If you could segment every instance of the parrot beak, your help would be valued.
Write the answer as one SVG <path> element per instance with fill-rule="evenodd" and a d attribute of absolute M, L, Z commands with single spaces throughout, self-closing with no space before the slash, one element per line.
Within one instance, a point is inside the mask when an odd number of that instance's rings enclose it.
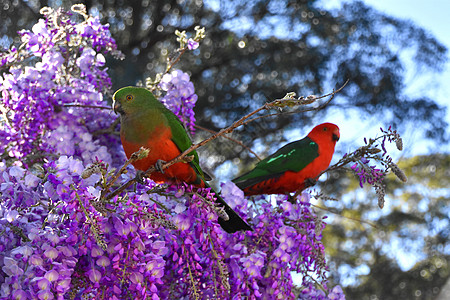
<path fill-rule="evenodd" d="M 338 142 L 340 138 L 340 134 L 338 129 L 337 129 L 333 132 L 332 136 L 332 140 L 337 142 L 337 140 Z"/>
<path fill-rule="evenodd" d="M 338 128 L 337 128 L 333 131 L 332 136 L 332 140 L 337 142 L 338 140 L 339 142 L 340 137 L 340 133 Z"/>
<path fill-rule="evenodd" d="M 119 102 L 114 99 L 113 98 L 113 102 L 112 106 L 114 107 L 112 107 L 114 112 L 117 114 L 123 113 L 121 112 L 123 111 L 121 106 L 120 103 L 121 102 Z"/>

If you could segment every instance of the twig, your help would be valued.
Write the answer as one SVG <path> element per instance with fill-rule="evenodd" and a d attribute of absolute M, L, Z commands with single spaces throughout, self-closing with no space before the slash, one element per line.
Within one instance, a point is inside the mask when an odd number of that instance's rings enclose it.
<path fill-rule="evenodd" d="M 110 187 L 115 183 L 120 175 L 124 172 L 128 165 L 132 164 L 133 163 L 138 160 L 145 158 L 148 154 L 149 150 L 143 147 L 141 147 L 141 148 L 130 156 L 130 160 L 129 158 L 125 163 L 113 176 L 107 185 L 102 191 L 101 199 L 102 197 L 103 199 L 104 194 L 109 191 Z M 106 200 L 108 200 L 114 197 L 116 195 L 110 196 L 111 197 L 107 197 Z M 130 185 L 136 180 L 134 179 L 133 179 L 128 182 L 131 182 Z"/>
<path fill-rule="evenodd" d="M 174 59 L 173 60 L 169 58 L 167 60 L 167 64 L 165 72 L 157 74 L 155 79 L 156 80 L 152 81 L 149 76 L 146 80 L 145 87 L 151 91 L 153 92 L 154 90 L 158 88 L 159 83 L 161 82 L 162 78 L 165 74 L 168 74 L 175 64 L 178 63 L 182 56 L 186 51 L 188 48 L 186 45 L 183 49 L 179 50 L 179 52 L 178 56 Z"/>
<path fill-rule="evenodd" d="M 128 181 L 121 186 L 105 198 L 108 200 L 114 197 L 133 184 L 133 183 L 137 181 L 136 178 L 133 178 Z M 175 164 L 179 162 L 185 162 L 186 160 L 185 155 L 186 157 L 188 153 L 184 154 L 184 152 L 178 156 L 170 161 L 161 165 L 161 169 L 163 170 L 168 168 L 174 164 Z M 141 175 L 147 177 L 152 173 L 156 171 L 160 171 L 154 166 L 152 166 L 145 172 Z"/>
<path fill-rule="evenodd" d="M 328 208 L 313 204 L 310 205 L 319 209 L 324 210 L 329 212 L 351 220 L 366 224 L 376 229 L 378 229 L 377 225 L 373 224 L 373 223 L 356 218 L 345 216 L 344 216 L 339 213 L 332 210 Z"/>
<path fill-rule="evenodd" d="M 103 106 L 90 105 L 80 104 L 64 104 L 63 107 L 77 107 L 88 108 L 105 109 L 112 110 L 112 108 L 111 107 Z"/>
<path fill-rule="evenodd" d="M 315 177 L 313 179 L 317 181 L 319 177 L 325 173 L 339 168 L 349 163 L 349 162 L 356 161 L 360 158 L 364 156 L 364 154 L 375 154 L 381 152 L 381 150 L 377 148 L 374 148 L 373 145 L 377 141 L 385 136 L 385 134 L 374 139 L 370 139 L 368 144 L 365 145 L 360 147 L 353 152 L 340 159 L 338 162 L 331 166 L 330 166 Z"/>
<path fill-rule="evenodd" d="M 186 45 L 179 53 L 177 57 L 173 60 L 168 61 L 171 63 L 167 66 L 167 68 L 165 74 L 170 72 L 170 71 L 176 63 L 180 60 L 182 56 L 186 51 L 188 48 Z"/>
<path fill-rule="evenodd" d="M 246 146 L 240 141 L 225 135 L 223 137 L 241 146 L 251 153 L 259 160 L 261 160 L 261 158 L 250 148 Z M 199 129 L 205 131 L 209 132 L 213 134 L 216 134 L 217 132 L 212 130 L 198 125 L 194 125 L 194 127 Z"/>
<path fill-rule="evenodd" d="M 254 115 L 263 110 L 267 110 L 276 107 L 287 105 L 305 105 L 310 104 L 314 102 L 319 99 L 329 96 L 333 96 L 341 90 L 346 85 L 348 80 L 344 85 L 337 90 L 333 92 L 323 96 L 315 97 L 311 98 L 307 97 L 306 99 L 302 97 L 300 99 L 296 100 L 290 98 L 286 99 L 277 99 L 264 105 L 235 122 L 230 126 L 219 131 L 208 138 L 196 144 L 194 144 L 182 153 L 179 157 L 183 157 L 193 151 L 218 137 L 231 132 L 238 127 L 242 125 L 246 124 L 245 121 Z"/>
<path fill-rule="evenodd" d="M 291 114 L 302 113 L 311 111 L 320 110 L 327 106 L 334 98 L 337 93 L 338 93 L 348 84 L 349 80 L 348 80 L 338 89 L 337 90 L 325 95 L 316 97 L 314 101 L 330 96 L 330 99 L 329 99 L 318 107 L 316 108 L 311 108 L 298 111 L 285 112 L 281 113 L 276 113 L 259 116 L 248 120 L 242 125 L 246 125 L 246 124 L 256 120 L 268 117 L 274 116 Z M 305 103 L 308 104 L 310 103 Z M 300 104 L 303 105 L 305 104 Z"/>

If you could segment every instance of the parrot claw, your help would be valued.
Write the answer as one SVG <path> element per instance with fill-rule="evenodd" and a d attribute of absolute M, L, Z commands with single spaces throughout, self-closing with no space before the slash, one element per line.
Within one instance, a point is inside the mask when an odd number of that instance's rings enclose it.
<path fill-rule="evenodd" d="M 155 167 L 157 171 L 163 174 L 164 174 L 164 170 L 162 168 L 162 164 L 166 163 L 167 162 L 159 159 L 158 159 L 155 164 Z"/>
<path fill-rule="evenodd" d="M 316 184 L 316 180 L 315 180 L 312 178 L 306 178 L 304 182 L 305 182 L 305 188 L 307 188 L 315 185 Z"/>
<path fill-rule="evenodd" d="M 139 183 L 144 185 L 145 184 L 144 179 L 144 172 L 139 170 L 137 170 L 135 178 L 135 180 Z"/>
<path fill-rule="evenodd" d="M 298 195 L 300 195 L 303 189 L 300 189 L 296 191 L 294 195 L 292 195 L 288 194 L 288 201 L 293 204 L 296 204 L 297 203 L 297 199 Z M 309 184 L 305 182 L 305 188 L 309 186 L 306 185 Z M 305 180 L 306 182 L 309 178 Z"/>
<path fill-rule="evenodd" d="M 293 204 L 296 204 L 297 203 L 296 198 L 297 194 L 297 193 L 293 195 L 295 196 L 293 196 L 289 194 L 288 195 L 288 201 Z"/>

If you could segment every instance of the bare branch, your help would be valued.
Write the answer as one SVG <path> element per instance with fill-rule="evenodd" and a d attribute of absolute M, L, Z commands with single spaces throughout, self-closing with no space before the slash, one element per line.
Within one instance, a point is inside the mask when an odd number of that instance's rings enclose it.
<path fill-rule="evenodd" d="M 241 146 L 251 153 L 259 160 L 261 160 L 261 158 L 250 148 L 246 146 L 240 141 L 225 135 L 223 137 Z M 194 127 L 199 129 L 205 131 L 209 132 L 213 134 L 216 134 L 217 132 L 212 130 L 198 125 L 194 125 Z"/>
<path fill-rule="evenodd" d="M 117 171 L 108 183 L 106 187 L 102 190 L 102 192 L 101 199 L 108 192 L 110 188 L 117 180 L 121 174 L 123 174 L 127 167 L 129 165 L 136 161 L 144 158 L 148 155 L 149 151 L 149 150 L 142 147 L 136 152 L 135 153 L 134 152 L 121 168 Z M 136 179 L 132 179 L 127 182 L 127 183 L 131 183 L 130 184 L 126 186 L 122 185 L 119 189 L 116 190 L 117 194 L 112 195 L 112 194 L 105 199 L 108 200 L 112 198 L 119 193 L 136 181 Z M 119 191 L 117 191 L 121 188 L 123 188 Z"/>
<path fill-rule="evenodd" d="M 318 107 L 314 108 L 310 108 L 302 110 L 293 111 L 289 112 L 276 113 L 259 116 L 248 120 L 242 125 L 244 125 L 253 121 L 264 118 L 274 116 L 293 114 L 302 113 L 312 111 L 316 111 L 320 110 L 324 108 L 334 99 L 335 95 L 341 91 L 348 83 L 348 79 L 340 88 L 333 92 L 322 96 L 315 97 L 315 99 L 313 98 L 311 96 L 310 100 L 306 100 L 308 103 L 303 102 L 303 103 L 297 105 L 303 105 L 312 103 L 313 102 L 309 102 L 312 98 L 315 101 L 326 97 L 330 97 L 327 101 L 323 103 Z M 300 100 L 293 100 L 296 101 L 302 101 Z"/>
<path fill-rule="evenodd" d="M 112 110 L 112 108 L 107 106 L 99 106 L 93 105 L 77 104 L 64 104 L 63 107 L 75 107 L 90 108 L 101 109 L 105 109 Z"/>
<path fill-rule="evenodd" d="M 329 212 L 344 218 L 355 221 L 361 223 L 366 224 L 376 229 L 378 229 L 377 225 L 373 224 L 373 223 L 356 218 L 347 216 L 344 216 L 341 214 L 340 213 L 328 208 L 313 204 L 310 205 L 312 206 L 322 210 Z"/>

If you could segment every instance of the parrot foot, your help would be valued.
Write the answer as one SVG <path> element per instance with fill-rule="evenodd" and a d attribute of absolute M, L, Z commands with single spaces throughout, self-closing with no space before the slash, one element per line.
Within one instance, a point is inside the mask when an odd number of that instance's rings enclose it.
<path fill-rule="evenodd" d="M 288 195 L 288 201 L 293 204 L 295 204 L 297 201 L 297 196 L 300 195 L 303 190 L 307 188 L 315 185 L 317 181 L 312 178 L 306 178 L 304 182 L 304 187 L 296 191 L 296 192 L 293 196 L 289 194 Z"/>
<path fill-rule="evenodd" d="M 297 195 L 297 193 L 293 195 L 293 196 L 289 194 L 288 195 L 288 199 L 287 199 L 290 203 L 295 204 L 297 203 L 296 199 Z"/>
<path fill-rule="evenodd" d="M 135 178 L 136 182 L 137 182 L 144 185 L 145 184 L 144 179 L 144 173 L 146 172 L 139 170 L 137 170 Z"/>
<path fill-rule="evenodd" d="M 305 188 L 307 188 L 315 185 L 316 184 L 316 180 L 315 180 L 312 178 L 306 178 L 304 182 L 305 182 Z"/>
<path fill-rule="evenodd" d="M 157 171 L 163 174 L 164 174 L 164 169 L 163 171 L 162 165 L 166 163 L 166 161 L 158 159 L 155 164 L 155 167 Z"/>

